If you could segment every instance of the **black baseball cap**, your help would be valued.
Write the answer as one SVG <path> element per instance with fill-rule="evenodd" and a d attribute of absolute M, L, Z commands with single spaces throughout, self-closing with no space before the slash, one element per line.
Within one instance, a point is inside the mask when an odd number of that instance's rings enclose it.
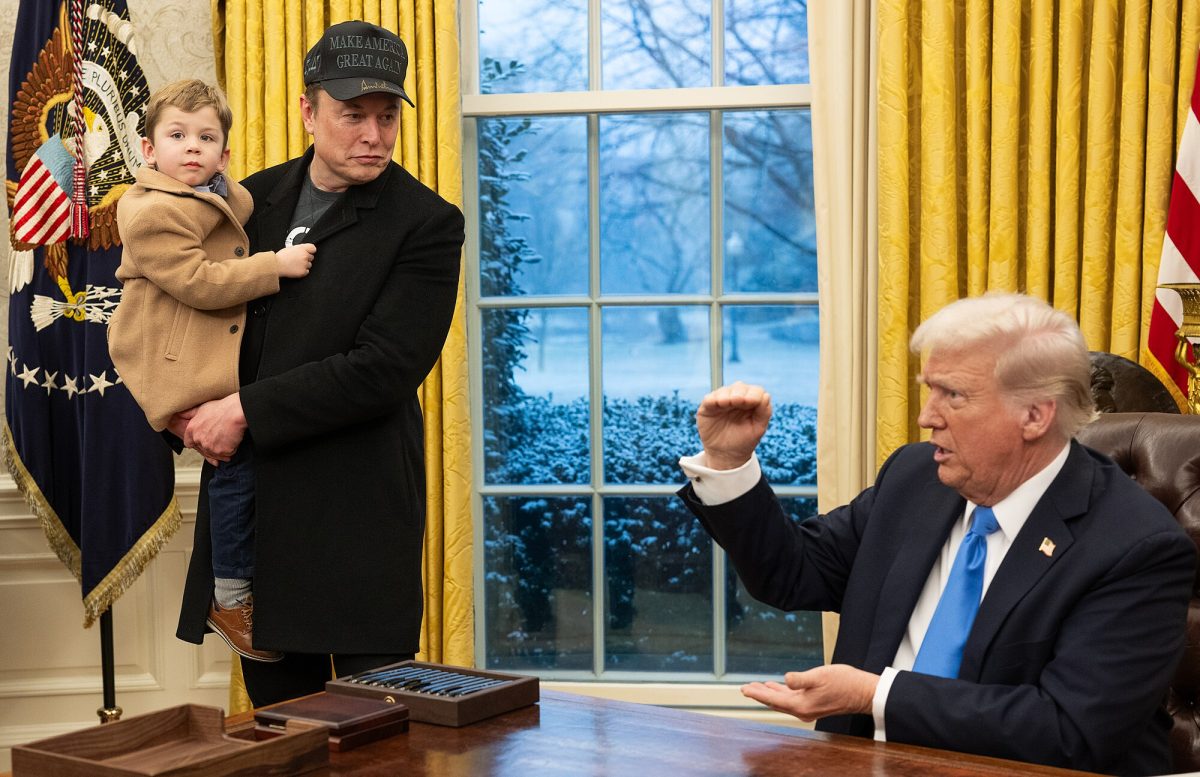
<path fill-rule="evenodd" d="M 339 23 L 328 28 L 307 54 L 304 61 L 303 80 L 305 85 L 318 84 L 336 100 L 350 100 L 364 94 L 382 92 L 398 95 L 411 105 L 416 106 L 402 88 L 408 64 L 408 55 L 405 45 L 397 35 L 377 25 L 358 20 Z"/>

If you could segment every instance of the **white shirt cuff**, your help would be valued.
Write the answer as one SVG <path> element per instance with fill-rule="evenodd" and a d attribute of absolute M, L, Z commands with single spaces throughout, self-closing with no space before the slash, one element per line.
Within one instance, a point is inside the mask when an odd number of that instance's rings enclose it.
<path fill-rule="evenodd" d="M 761 469 L 756 454 L 752 453 L 750 459 L 740 467 L 729 470 L 717 470 L 707 467 L 707 456 L 703 451 L 693 456 L 687 456 L 679 458 L 679 464 L 684 473 L 689 479 L 698 498 L 705 506 L 714 506 L 730 502 L 750 491 L 761 478 Z"/>
<path fill-rule="evenodd" d="M 898 674 L 898 670 L 889 666 L 883 670 L 873 698 L 872 711 L 875 729 L 874 740 L 883 742 L 887 741 L 885 727 L 885 712 L 887 699 L 894 680 Z"/>

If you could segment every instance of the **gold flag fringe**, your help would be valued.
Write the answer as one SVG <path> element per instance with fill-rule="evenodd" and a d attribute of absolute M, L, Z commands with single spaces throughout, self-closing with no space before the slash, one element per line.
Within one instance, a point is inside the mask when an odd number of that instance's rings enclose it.
<path fill-rule="evenodd" d="M 172 495 L 170 502 L 156 521 L 125 554 L 113 568 L 92 590 L 84 599 L 85 617 L 83 628 L 87 628 L 133 585 L 149 563 L 155 558 L 159 551 L 180 527 L 182 518 L 176 497 Z"/>
<path fill-rule="evenodd" d="M 85 615 L 83 627 L 90 628 L 97 618 L 128 590 L 163 546 L 181 526 L 182 518 L 176 496 L 172 497 L 166 508 L 155 522 L 83 600 Z M 43 529 L 51 548 L 76 579 L 81 581 L 81 553 L 17 454 L 11 430 L 5 420 L 4 425 L 3 451 L 4 461 L 15 482 Z"/>
<path fill-rule="evenodd" d="M 47 502 L 35 481 L 25 468 L 16 451 L 15 445 L 9 425 L 5 419 L 4 426 L 3 453 L 5 463 L 17 486 L 25 498 L 32 512 L 41 525 L 51 548 L 77 580 L 81 582 L 81 555 L 80 550 L 61 523 L 52 507 Z"/>

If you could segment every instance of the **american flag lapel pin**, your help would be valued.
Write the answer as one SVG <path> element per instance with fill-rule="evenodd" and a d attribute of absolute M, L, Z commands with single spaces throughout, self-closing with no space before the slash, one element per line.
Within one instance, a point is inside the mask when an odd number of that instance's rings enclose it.
<path fill-rule="evenodd" d="M 1054 542 L 1049 537 L 1045 537 L 1042 541 L 1039 550 L 1043 554 L 1048 557 L 1052 557 L 1053 554 L 1056 547 Z"/>

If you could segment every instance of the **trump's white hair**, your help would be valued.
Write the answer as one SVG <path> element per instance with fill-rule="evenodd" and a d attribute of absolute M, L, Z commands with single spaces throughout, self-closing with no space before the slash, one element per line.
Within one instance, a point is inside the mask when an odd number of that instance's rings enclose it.
<path fill-rule="evenodd" d="M 951 351 L 982 351 L 996 354 L 995 378 L 1003 394 L 1016 405 L 1054 399 L 1056 406 L 1056 428 L 1068 440 L 1098 416 L 1090 391 L 1090 360 L 1085 340 L 1075 320 L 1043 301 L 1022 294 L 990 293 L 981 297 L 962 299 L 947 305 L 920 325 L 912 336 L 910 348 L 916 354 Z"/>

